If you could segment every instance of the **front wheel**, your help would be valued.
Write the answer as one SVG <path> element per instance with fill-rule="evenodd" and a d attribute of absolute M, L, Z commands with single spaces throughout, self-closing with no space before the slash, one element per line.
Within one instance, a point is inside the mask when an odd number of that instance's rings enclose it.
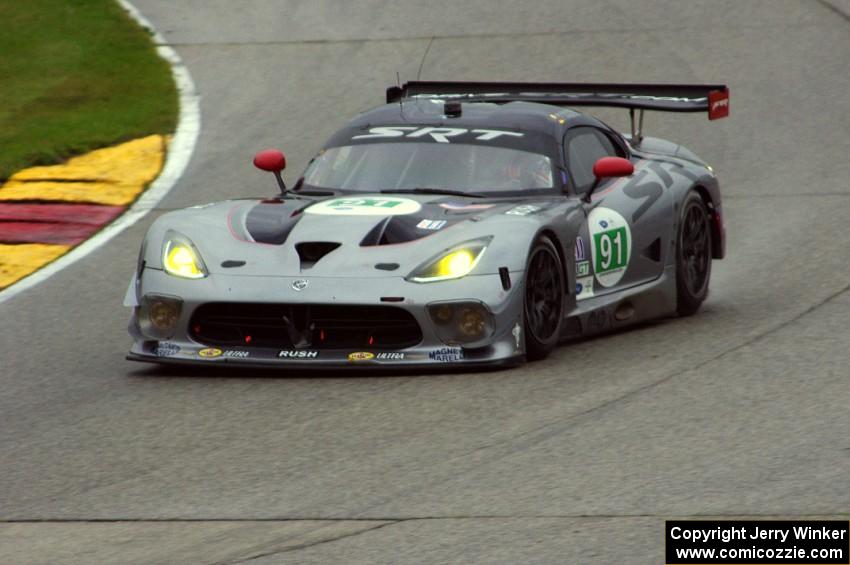
<path fill-rule="evenodd" d="M 530 254 L 525 279 L 524 314 L 524 322 L 526 337 L 526 356 L 529 361 L 545 358 L 557 345 L 560 335 L 564 303 L 564 273 L 560 257 L 554 244 L 549 238 L 544 236 L 539 238 L 535 243 Z"/>
<path fill-rule="evenodd" d="M 677 308 L 679 315 L 688 316 L 696 312 L 707 297 L 711 270 L 712 248 L 708 209 L 700 196 L 692 190 L 684 200 L 681 212 L 677 238 L 676 258 Z"/>

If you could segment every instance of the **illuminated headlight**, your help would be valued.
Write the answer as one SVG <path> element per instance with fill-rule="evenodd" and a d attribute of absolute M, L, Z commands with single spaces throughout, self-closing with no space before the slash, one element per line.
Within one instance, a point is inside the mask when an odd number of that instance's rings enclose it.
<path fill-rule="evenodd" d="M 439 339 L 448 345 L 467 344 L 474 343 L 490 337 L 494 334 L 495 324 L 493 316 L 487 307 L 481 302 L 452 302 L 432 303 L 428 305 L 428 311 Z"/>
<path fill-rule="evenodd" d="M 169 274 L 182 278 L 197 279 L 207 276 L 208 272 L 196 248 L 189 239 L 171 230 L 167 235 L 163 246 L 162 261 L 164 270 Z"/>
<path fill-rule="evenodd" d="M 492 237 L 488 237 L 463 243 L 430 260 L 414 270 L 407 280 L 419 283 L 433 282 L 460 278 L 469 274 L 479 262 Z"/>
<path fill-rule="evenodd" d="M 173 336 L 182 310 L 182 302 L 180 298 L 170 296 L 149 294 L 144 296 L 141 302 L 138 313 L 139 328 L 144 335 L 158 339 L 166 339 Z"/>

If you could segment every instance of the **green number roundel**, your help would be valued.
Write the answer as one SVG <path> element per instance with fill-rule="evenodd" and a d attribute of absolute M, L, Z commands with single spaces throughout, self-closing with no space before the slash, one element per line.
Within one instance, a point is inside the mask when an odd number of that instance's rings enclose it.
<path fill-rule="evenodd" d="M 626 241 L 628 237 L 625 227 L 623 227 L 594 234 L 595 246 L 598 251 L 594 257 L 595 263 L 595 271 L 598 273 L 604 273 L 625 267 L 627 262 L 626 249 Z"/>
<path fill-rule="evenodd" d="M 407 198 L 395 198 L 375 196 L 365 196 L 363 197 L 353 197 L 333 198 L 319 202 L 307 208 L 305 212 L 309 214 L 345 216 L 377 216 L 402 215 L 416 213 L 421 209 L 421 205 L 418 201 Z"/>
<path fill-rule="evenodd" d="M 588 228 L 590 233 L 592 262 L 595 277 L 601 286 L 606 287 L 614 286 L 622 279 L 626 272 L 631 254 L 631 236 L 630 227 L 622 215 L 612 209 L 606 208 L 596 208 L 589 213 L 588 220 Z"/>

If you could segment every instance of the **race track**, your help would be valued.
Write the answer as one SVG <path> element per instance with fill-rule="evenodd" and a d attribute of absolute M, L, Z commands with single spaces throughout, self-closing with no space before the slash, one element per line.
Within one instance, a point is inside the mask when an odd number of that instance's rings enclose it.
<path fill-rule="evenodd" d="M 850 517 L 850 72 L 850 3 L 842 0 L 667 2 L 549 0 L 536 2 L 475 1 L 133 0 L 186 62 L 201 95 L 203 130 L 188 171 L 158 209 L 100 250 L 0 306 L 0 563 L 239 563 L 418 563 L 663 563 L 663 519 L 700 516 Z M 287 153 L 290 183 L 327 136 L 358 111 L 379 104 L 397 72 L 407 81 L 421 71 L 422 79 L 729 83 L 732 116 L 712 123 L 702 115 L 647 114 L 646 133 L 682 142 L 714 166 L 722 182 L 729 239 L 728 259 L 715 263 L 710 297 L 700 314 L 560 347 L 548 360 L 508 371 L 437 375 L 304 377 L 258 372 L 239 374 L 153 368 L 123 360 L 130 343 L 121 302 L 145 228 L 161 211 L 214 200 L 275 193 L 274 180 L 251 166 L 254 151 L 273 145 Z M 597 112 L 619 128 L 628 127 L 626 111 Z"/>

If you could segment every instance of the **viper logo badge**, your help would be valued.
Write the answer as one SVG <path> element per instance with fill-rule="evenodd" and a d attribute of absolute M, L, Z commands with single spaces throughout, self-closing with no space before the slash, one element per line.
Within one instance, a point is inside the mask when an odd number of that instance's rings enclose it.
<path fill-rule="evenodd" d="M 305 279 L 299 279 L 291 282 L 291 288 L 296 291 L 300 291 L 304 289 L 309 285 L 309 281 Z"/>

